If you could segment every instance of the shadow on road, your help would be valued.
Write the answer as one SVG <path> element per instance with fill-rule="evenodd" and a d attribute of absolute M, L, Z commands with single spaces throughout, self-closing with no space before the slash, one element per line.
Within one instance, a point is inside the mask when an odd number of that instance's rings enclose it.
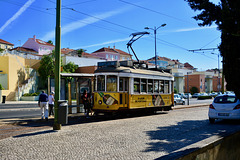
<path fill-rule="evenodd" d="M 189 153 L 197 149 L 196 146 L 193 148 L 189 148 L 183 151 L 175 152 L 173 151 L 176 151 L 182 148 L 198 142 L 208 138 L 212 136 L 222 137 L 232 133 L 240 130 L 239 121 L 218 121 L 214 124 L 210 124 L 207 120 L 200 120 L 192 121 L 188 120 L 190 121 L 184 121 L 180 122 L 175 125 L 173 125 L 165 127 L 159 127 L 157 130 L 153 131 L 147 131 L 146 133 L 149 137 L 151 142 L 146 144 L 149 146 L 142 152 L 166 152 L 169 154 L 166 156 L 161 157 L 158 159 L 174 159 L 173 157 L 179 156 L 180 155 Z"/>

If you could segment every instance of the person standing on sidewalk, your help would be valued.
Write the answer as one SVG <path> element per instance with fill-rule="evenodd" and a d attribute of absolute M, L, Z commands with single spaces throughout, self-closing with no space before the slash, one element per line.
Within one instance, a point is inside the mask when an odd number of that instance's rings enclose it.
<path fill-rule="evenodd" d="M 81 98 L 84 106 L 85 113 L 87 118 L 89 118 L 90 106 L 90 98 L 87 93 L 87 90 L 84 90 L 83 94 Z"/>
<path fill-rule="evenodd" d="M 48 122 L 48 96 L 45 92 L 44 89 L 40 95 L 39 94 L 39 99 L 38 104 L 41 109 L 41 113 L 42 117 L 41 116 L 42 120 L 45 116 L 45 118 Z"/>
<path fill-rule="evenodd" d="M 52 91 L 48 97 L 49 103 L 48 101 L 49 105 L 49 116 L 54 115 L 53 109 L 54 105 L 54 100 L 55 102 L 54 95 L 55 94 L 54 91 Z"/>

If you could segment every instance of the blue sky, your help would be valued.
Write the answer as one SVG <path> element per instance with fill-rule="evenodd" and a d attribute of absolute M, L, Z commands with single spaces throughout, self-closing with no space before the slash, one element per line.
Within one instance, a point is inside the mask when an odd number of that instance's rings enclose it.
<path fill-rule="evenodd" d="M 154 47 L 154 37 L 153 30 L 144 30 L 145 27 L 153 28 L 166 24 L 167 26 L 157 29 L 157 55 L 180 60 L 181 64 L 187 62 L 198 68 L 199 71 L 208 69 L 217 68 L 218 59 L 216 54 L 219 54 L 218 50 L 203 51 L 193 53 L 188 51 L 194 49 L 217 48 L 221 41 L 220 37 L 221 33 L 217 29 L 215 24 L 209 27 L 198 27 L 197 22 L 192 17 L 199 13 L 193 11 L 184 0 L 93 0 L 62 0 L 62 12 L 61 25 L 62 31 L 61 48 L 68 48 L 76 49 L 81 48 L 86 49 L 89 54 L 103 47 L 114 46 L 118 49 L 128 52 L 126 45 L 130 38 L 131 33 L 146 31 L 150 32 L 150 35 L 145 35 L 140 39 L 133 43 L 132 47 L 141 61 L 155 56 Z M 27 40 L 35 35 L 39 39 L 46 41 L 51 40 L 55 43 L 56 0 L 0 0 L 0 4 L 1 8 L 0 13 L 0 38 L 14 44 L 16 47 L 24 44 Z M 213 0 L 215 4 L 219 1 Z"/>

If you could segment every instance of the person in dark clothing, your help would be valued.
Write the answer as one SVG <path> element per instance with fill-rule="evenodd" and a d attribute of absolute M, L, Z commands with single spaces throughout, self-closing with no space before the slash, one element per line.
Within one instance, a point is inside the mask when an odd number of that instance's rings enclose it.
<path fill-rule="evenodd" d="M 87 91 L 88 90 L 84 90 L 84 92 L 81 98 L 84 106 L 85 113 L 87 117 L 88 118 L 89 118 L 90 106 L 90 96 L 88 96 Z"/>
<path fill-rule="evenodd" d="M 39 99 L 38 104 L 41 109 L 42 120 L 45 116 L 46 121 L 47 119 L 48 121 L 48 95 L 44 92 L 46 91 L 41 91 L 43 92 L 39 95 Z"/>

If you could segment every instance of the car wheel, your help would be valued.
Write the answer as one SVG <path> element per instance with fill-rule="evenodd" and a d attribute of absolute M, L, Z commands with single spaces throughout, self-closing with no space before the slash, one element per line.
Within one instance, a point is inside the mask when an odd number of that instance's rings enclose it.
<path fill-rule="evenodd" d="M 209 118 L 209 121 L 212 125 L 215 121 L 215 119 L 211 118 Z"/>
<path fill-rule="evenodd" d="M 184 102 L 183 100 L 182 105 L 185 105 L 185 101 Z"/>

